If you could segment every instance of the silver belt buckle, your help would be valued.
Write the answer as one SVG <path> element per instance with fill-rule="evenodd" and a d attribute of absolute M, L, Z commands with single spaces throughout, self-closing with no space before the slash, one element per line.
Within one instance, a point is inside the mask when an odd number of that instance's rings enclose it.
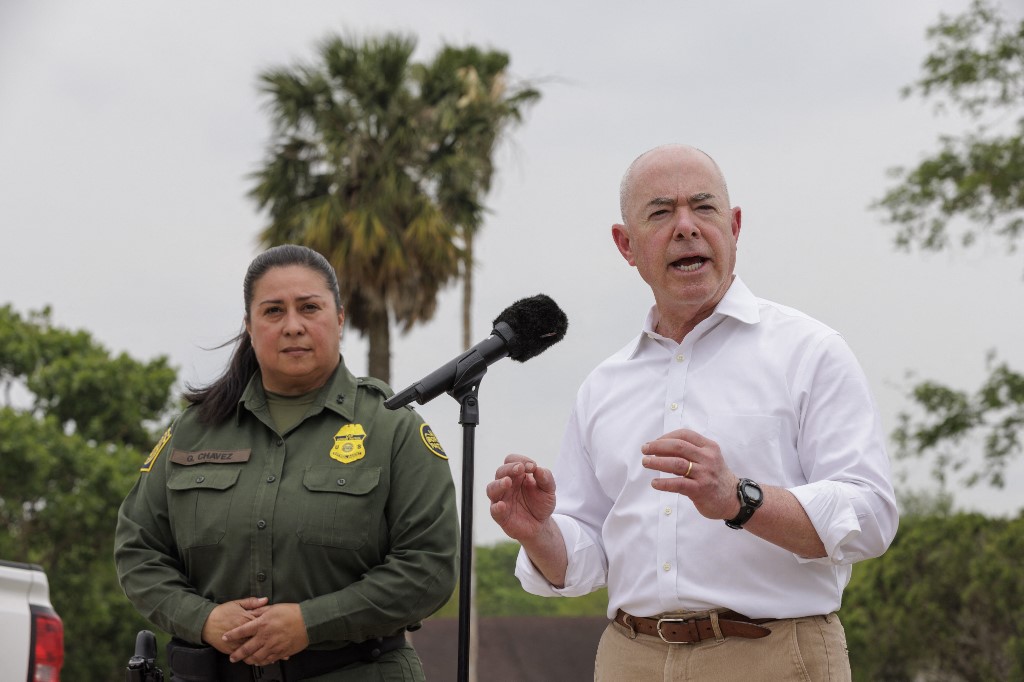
<path fill-rule="evenodd" d="M 657 632 L 660 638 L 665 642 L 671 644 L 692 644 L 695 642 L 674 642 L 666 639 L 662 631 L 662 623 L 668 622 L 669 623 L 685 623 L 696 619 L 688 618 L 659 618 L 657 624 Z"/>

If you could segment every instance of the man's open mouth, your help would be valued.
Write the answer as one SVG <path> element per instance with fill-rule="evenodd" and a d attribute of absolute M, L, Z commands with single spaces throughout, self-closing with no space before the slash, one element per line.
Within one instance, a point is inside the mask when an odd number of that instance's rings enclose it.
<path fill-rule="evenodd" d="M 685 257 L 673 262 L 672 267 L 681 271 L 689 272 L 697 270 L 706 262 L 705 258 L 697 256 Z"/>

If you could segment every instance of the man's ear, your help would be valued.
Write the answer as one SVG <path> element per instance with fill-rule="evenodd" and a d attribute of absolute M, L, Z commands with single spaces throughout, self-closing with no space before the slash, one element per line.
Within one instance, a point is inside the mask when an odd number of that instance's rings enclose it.
<path fill-rule="evenodd" d="M 630 266 L 635 266 L 636 264 L 631 247 L 631 243 L 628 230 L 624 224 L 613 224 L 611 231 L 613 239 L 620 253 Z"/>

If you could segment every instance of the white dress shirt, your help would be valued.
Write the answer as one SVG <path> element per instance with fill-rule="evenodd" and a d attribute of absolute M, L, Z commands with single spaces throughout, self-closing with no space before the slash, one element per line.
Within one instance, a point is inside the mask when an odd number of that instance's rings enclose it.
<path fill-rule="evenodd" d="M 737 276 L 713 314 L 677 343 L 656 333 L 657 309 L 651 308 L 642 334 L 597 367 L 581 385 L 554 469 L 557 503 L 554 518 L 564 537 L 569 562 L 564 587 L 554 589 L 521 550 L 515 571 L 526 591 L 543 596 L 578 596 L 608 586 L 610 619 L 618 608 L 637 616 L 725 607 L 754 618 L 787 618 L 837 611 L 854 562 L 883 554 L 896 533 L 898 515 L 880 421 L 865 375 L 839 333 L 791 308 L 755 297 Z M 691 429 L 717 442 L 728 466 L 737 476 L 788 489 L 802 505 L 826 547 L 827 557 L 809 561 L 747 532 L 701 516 L 687 497 L 651 488 L 653 477 L 669 475 L 643 468 L 641 445 L 679 428 Z"/>

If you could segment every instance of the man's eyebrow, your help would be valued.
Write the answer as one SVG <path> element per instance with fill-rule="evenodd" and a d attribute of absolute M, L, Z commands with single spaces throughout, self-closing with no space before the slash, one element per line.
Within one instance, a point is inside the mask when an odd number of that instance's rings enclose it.
<path fill-rule="evenodd" d="M 645 204 L 645 208 L 660 207 L 666 206 L 673 207 L 677 205 L 676 199 L 671 197 L 654 197 Z M 715 200 L 717 196 L 710 192 L 698 192 L 688 197 L 687 203 L 696 203 Z"/>
<path fill-rule="evenodd" d="M 675 199 L 667 197 L 656 197 L 649 200 L 644 207 L 648 208 L 656 206 L 675 206 L 677 202 Z"/>

